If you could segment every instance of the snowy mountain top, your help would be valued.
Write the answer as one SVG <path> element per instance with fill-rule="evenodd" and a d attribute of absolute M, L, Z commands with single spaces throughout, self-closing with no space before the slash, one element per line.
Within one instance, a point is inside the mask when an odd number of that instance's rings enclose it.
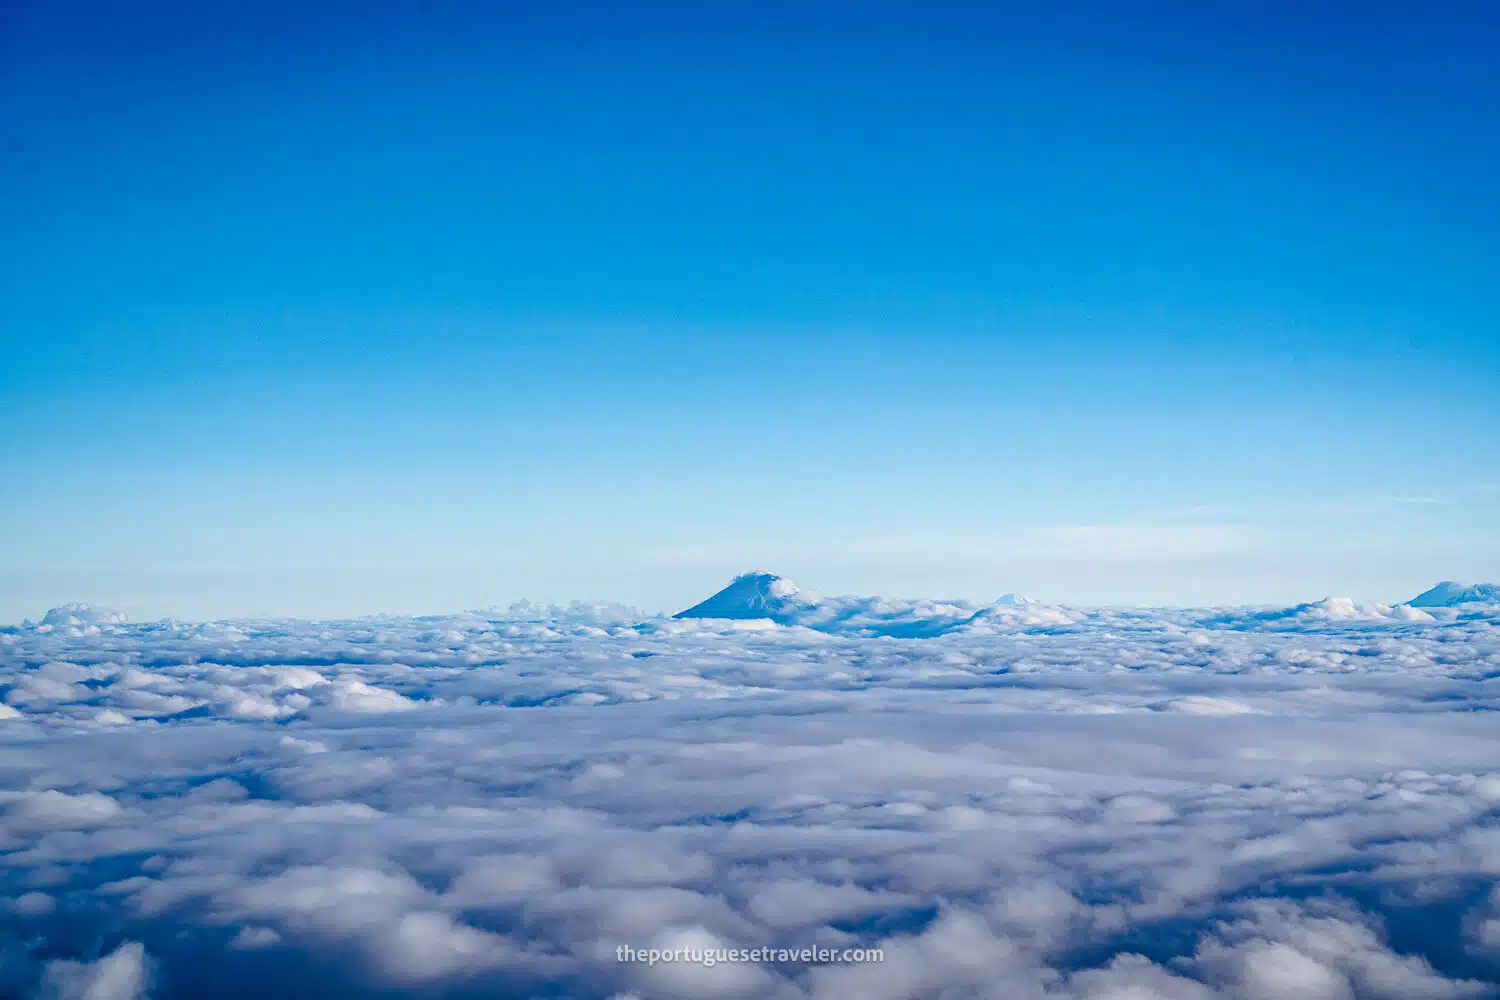
<path fill-rule="evenodd" d="M 805 594 L 791 581 L 764 570 L 753 570 L 736 576 L 729 585 L 702 602 L 675 615 L 678 619 L 701 618 L 724 619 L 776 619 L 797 607 L 813 604 L 817 600 L 811 595 Z"/>
<path fill-rule="evenodd" d="M 1453 581 L 1443 581 L 1409 601 L 1408 605 L 1415 608 L 1432 607 L 1452 607 L 1469 603 L 1500 603 L 1500 585 L 1489 583 L 1482 583 L 1469 585 Z"/>

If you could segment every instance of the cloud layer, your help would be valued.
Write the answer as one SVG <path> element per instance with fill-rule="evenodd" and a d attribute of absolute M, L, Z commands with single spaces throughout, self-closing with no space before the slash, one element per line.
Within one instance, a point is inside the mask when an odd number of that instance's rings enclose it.
<path fill-rule="evenodd" d="M 1490 997 L 1500 979 L 1500 686 L 1500 608 L 1473 604 L 1419 612 L 1330 600 L 1288 609 L 1114 610 L 841 599 L 807 604 L 798 622 L 630 619 L 597 608 L 528 609 L 530 621 L 484 614 L 330 622 L 127 623 L 107 613 L 68 608 L 43 626 L 0 630 L 0 880 L 0 995 L 105 1000 L 223 996 L 644 997 L 1098 1000 Z M 616 960 L 621 947 L 880 947 L 881 963 L 630 963 Z"/>

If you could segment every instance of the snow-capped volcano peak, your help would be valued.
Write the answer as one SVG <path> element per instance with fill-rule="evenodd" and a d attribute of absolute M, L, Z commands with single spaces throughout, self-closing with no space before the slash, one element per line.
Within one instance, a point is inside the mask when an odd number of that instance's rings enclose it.
<path fill-rule="evenodd" d="M 754 619 L 775 618 L 791 605 L 803 603 L 800 589 L 791 581 L 764 570 L 753 570 L 736 577 L 727 587 L 700 603 L 675 615 L 676 618 Z"/>
<path fill-rule="evenodd" d="M 1489 602 L 1500 602 L 1500 585 L 1488 583 L 1468 585 L 1453 581 L 1443 581 L 1408 602 L 1411 607 L 1450 607 L 1468 603 Z"/>

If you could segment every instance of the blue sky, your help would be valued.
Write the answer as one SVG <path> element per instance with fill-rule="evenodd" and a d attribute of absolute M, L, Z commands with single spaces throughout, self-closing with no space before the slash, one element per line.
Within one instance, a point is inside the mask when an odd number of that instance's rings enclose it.
<path fill-rule="evenodd" d="M 1495 118 L 1500 15 L 1492 4 L 788 4 L 21 4 L 0 16 L 0 621 L 75 599 L 114 603 L 138 617 L 447 610 L 532 599 L 613 598 L 665 609 L 693 603 L 737 570 L 765 564 L 821 591 L 990 597 L 1012 589 L 1059 601 L 1134 603 L 1290 602 L 1333 592 L 1402 600 L 1442 577 L 1500 578 L 1500 131 Z"/>

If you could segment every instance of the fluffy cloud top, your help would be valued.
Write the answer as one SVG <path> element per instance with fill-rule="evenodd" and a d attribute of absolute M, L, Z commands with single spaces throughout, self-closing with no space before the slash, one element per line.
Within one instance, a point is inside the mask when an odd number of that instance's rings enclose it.
<path fill-rule="evenodd" d="M 1493 996 L 1500 979 L 1500 734 L 1491 720 L 1500 703 L 1500 608 L 1469 604 L 1411 614 L 1331 600 L 1290 609 L 1122 610 L 813 597 L 765 588 L 790 619 L 621 619 L 594 614 L 466 615 L 331 622 L 158 623 L 16 628 L 0 633 L 0 893 L 0 995 L 24 997 L 173 1000 L 210 995 L 503 997 L 998 998 L 1029 1000 L 1258 1000 Z M 619 962 L 622 948 L 880 948 L 882 962 Z"/>
<path fill-rule="evenodd" d="M 144 947 L 138 942 L 125 942 L 110 954 L 91 962 L 59 960 L 48 963 L 43 974 L 42 995 L 55 1000 L 141 1000 L 145 995 L 149 974 L 149 962 Z"/>

